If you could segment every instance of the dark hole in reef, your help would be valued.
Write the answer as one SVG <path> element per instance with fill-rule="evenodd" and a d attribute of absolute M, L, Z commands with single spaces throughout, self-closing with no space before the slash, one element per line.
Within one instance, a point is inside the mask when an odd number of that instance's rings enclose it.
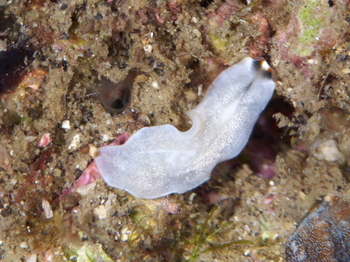
<path fill-rule="evenodd" d="M 334 1 L 330 0 L 328 1 L 329 7 L 335 6 L 334 5 Z"/>
<path fill-rule="evenodd" d="M 22 47 L 11 49 L 7 51 L 0 52 L 0 94 L 8 93 L 19 84 L 26 72 L 28 67 L 34 59 L 33 55 L 35 50 L 30 49 L 26 49 Z"/>
<path fill-rule="evenodd" d="M 130 70 L 126 78 L 118 83 L 115 83 L 104 77 L 101 78 L 101 83 L 97 87 L 97 92 L 98 90 L 100 100 L 104 107 L 109 113 L 113 114 L 117 114 L 122 112 L 129 106 L 131 99 L 131 92 L 134 80 L 137 74 L 136 70 L 132 69 L 134 70 Z"/>
<path fill-rule="evenodd" d="M 14 30 L 14 28 L 16 25 L 16 17 L 12 14 L 6 14 L 6 10 L 5 6 L 1 6 L 3 7 L 0 7 L 0 15 L 1 19 L 0 26 L 0 32 L 2 32 L 6 30 L 10 30 L 8 31 Z"/>
<path fill-rule="evenodd" d="M 201 0 L 200 2 L 200 6 L 205 7 L 203 8 L 208 8 L 209 5 L 213 2 L 215 1 L 213 0 Z"/>
<path fill-rule="evenodd" d="M 285 116 L 291 118 L 295 109 L 280 97 L 275 96 L 270 102 L 260 116 L 245 148 L 242 152 L 240 161 L 248 163 L 251 169 L 257 174 L 265 178 L 270 179 L 275 176 L 274 165 L 276 159 L 277 153 L 285 148 L 290 146 L 291 137 L 286 134 L 286 128 L 278 128 L 277 120 L 272 116 L 277 113 L 281 113 Z"/>
<path fill-rule="evenodd" d="M 116 109 L 120 109 L 124 107 L 125 105 L 125 104 L 122 99 L 119 98 L 117 99 L 112 103 L 111 107 L 112 107 Z"/>

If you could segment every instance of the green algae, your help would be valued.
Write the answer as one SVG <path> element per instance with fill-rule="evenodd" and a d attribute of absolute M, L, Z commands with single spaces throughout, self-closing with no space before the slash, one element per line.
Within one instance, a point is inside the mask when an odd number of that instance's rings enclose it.
<path fill-rule="evenodd" d="M 65 255 L 68 260 L 68 261 L 85 262 L 95 262 L 99 261 L 110 262 L 114 261 L 103 251 L 102 246 L 98 244 L 91 246 L 87 244 L 86 244 L 77 249 L 72 248 L 68 251 L 67 251 Z"/>
<path fill-rule="evenodd" d="M 301 33 L 299 39 L 300 45 L 296 46 L 300 49 L 294 51 L 300 54 L 298 55 L 305 56 L 309 56 L 313 51 L 313 45 L 315 45 L 319 39 L 321 35 L 323 28 L 327 27 L 328 22 L 330 15 L 330 11 L 324 7 L 322 3 L 318 1 L 308 1 L 300 7 L 299 11 L 297 16 L 300 22 L 301 26 Z"/>
<path fill-rule="evenodd" d="M 229 43 L 228 39 L 224 38 L 221 38 L 221 37 L 214 34 L 213 34 L 209 37 L 211 38 L 211 42 L 216 51 L 222 51 L 226 50 Z"/>
<path fill-rule="evenodd" d="M 208 225 L 211 219 L 212 221 L 214 213 L 218 210 L 219 206 L 214 206 L 208 214 L 202 224 L 198 224 L 194 226 L 192 234 L 190 239 L 184 241 L 185 244 L 187 244 L 187 250 L 190 251 L 190 255 L 187 259 L 187 261 L 196 261 L 200 256 L 202 254 L 213 251 L 230 247 L 234 245 L 253 244 L 253 242 L 247 240 L 243 240 L 231 241 L 226 243 L 220 244 L 216 244 L 217 239 L 224 230 L 230 228 L 234 222 L 232 221 L 227 222 L 217 228 L 212 228 Z"/>

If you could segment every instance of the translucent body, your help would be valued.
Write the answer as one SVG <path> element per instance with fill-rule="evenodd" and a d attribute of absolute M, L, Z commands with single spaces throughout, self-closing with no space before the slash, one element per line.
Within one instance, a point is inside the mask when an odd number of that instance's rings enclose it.
<path fill-rule="evenodd" d="M 133 135 L 124 145 L 116 146 L 107 146 L 100 149 L 100 154 L 95 160 L 102 176 L 108 185 L 124 190 L 139 198 L 156 198 L 173 193 L 183 193 L 196 187 L 209 179 L 211 171 L 217 163 L 230 159 L 238 155 L 245 145 L 260 114 L 271 98 L 275 85 L 267 68 L 263 68 L 263 63 L 250 58 L 246 58 L 238 64 L 227 69 L 216 78 L 208 90 L 202 102 L 194 109 L 187 113 L 193 123 L 192 128 L 185 132 L 180 131 L 172 125 L 167 125 L 143 128 Z"/>

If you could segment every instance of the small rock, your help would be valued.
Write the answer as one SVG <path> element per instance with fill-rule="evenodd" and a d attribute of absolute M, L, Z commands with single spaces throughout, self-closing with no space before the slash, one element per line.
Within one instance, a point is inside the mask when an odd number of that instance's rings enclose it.
<path fill-rule="evenodd" d="M 70 121 L 68 120 L 64 120 L 62 123 L 61 127 L 64 129 L 70 129 L 71 128 L 70 125 Z"/>
<path fill-rule="evenodd" d="M 99 206 L 94 209 L 94 213 L 98 218 L 102 220 L 102 219 L 106 219 L 107 217 L 107 210 L 105 206 L 103 205 L 101 205 Z"/>
<path fill-rule="evenodd" d="M 121 233 L 121 240 L 124 241 L 128 241 L 129 237 L 131 233 L 131 232 L 128 228 L 124 228 Z"/>
<path fill-rule="evenodd" d="M 30 256 L 27 260 L 27 262 L 36 262 L 37 260 L 37 254 L 34 254 L 30 255 Z"/>
<path fill-rule="evenodd" d="M 43 207 L 45 217 L 48 219 L 53 217 L 53 212 L 50 204 L 47 200 L 43 199 L 42 202 L 42 209 Z"/>
<path fill-rule="evenodd" d="M 0 145 L 0 168 L 3 168 L 7 173 L 12 174 L 13 174 L 13 171 L 11 163 L 11 158 L 7 151 L 5 146 L 1 144 Z"/>
<path fill-rule="evenodd" d="M 20 247 L 24 249 L 28 249 L 28 246 L 27 242 L 24 241 L 20 243 Z"/>
<path fill-rule="evenodd" d="M 68 150 L 74 150 L 78 148 L 80 144 L 80 134 L 75 134 L 77 135 L 74 135 L 72 140 L 69 146 L 68 145 Z"/>
<path fill-rule="evenodd" d="M 344 155 L 340 152 L 338 148 L 337 143 L 335 140 L 328 140 L 326 141 L 321 143 L 318 147 L 315 154 L 315 157 L 320 160 L 333 161 L 331 162 L 338 161 L 343 162 L 345 158 L 344 159 Z"/>

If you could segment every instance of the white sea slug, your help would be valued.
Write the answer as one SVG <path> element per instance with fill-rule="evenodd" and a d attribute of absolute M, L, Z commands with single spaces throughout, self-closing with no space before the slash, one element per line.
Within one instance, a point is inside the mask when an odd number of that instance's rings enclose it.
<path fill-rule="evenodd" d="M 220 162 L 233 158 L 239 154 L 244 147 L 260 114 L 272 97 L 275 85 L 271 75 L 270 68 L 265 61 L 258 61 L 248 57 L 244 59 L 239 63 L 225 70 L 217 77 L 209 88 L 202 102 L 194 109 L 186 113 L 192 119 L 192 126 L 187 132 L 182 132 L 170 124 L 159 126 L 142 128 L 132 136 L 123 145 L 102 147 L 96 160 L 97 166 L 102 176 L 108 185 L 124 190 L 139 198 L 158 198 L 173 193 L 183 193 L 196 187 L 209 179 L 212 170 Z"/>

